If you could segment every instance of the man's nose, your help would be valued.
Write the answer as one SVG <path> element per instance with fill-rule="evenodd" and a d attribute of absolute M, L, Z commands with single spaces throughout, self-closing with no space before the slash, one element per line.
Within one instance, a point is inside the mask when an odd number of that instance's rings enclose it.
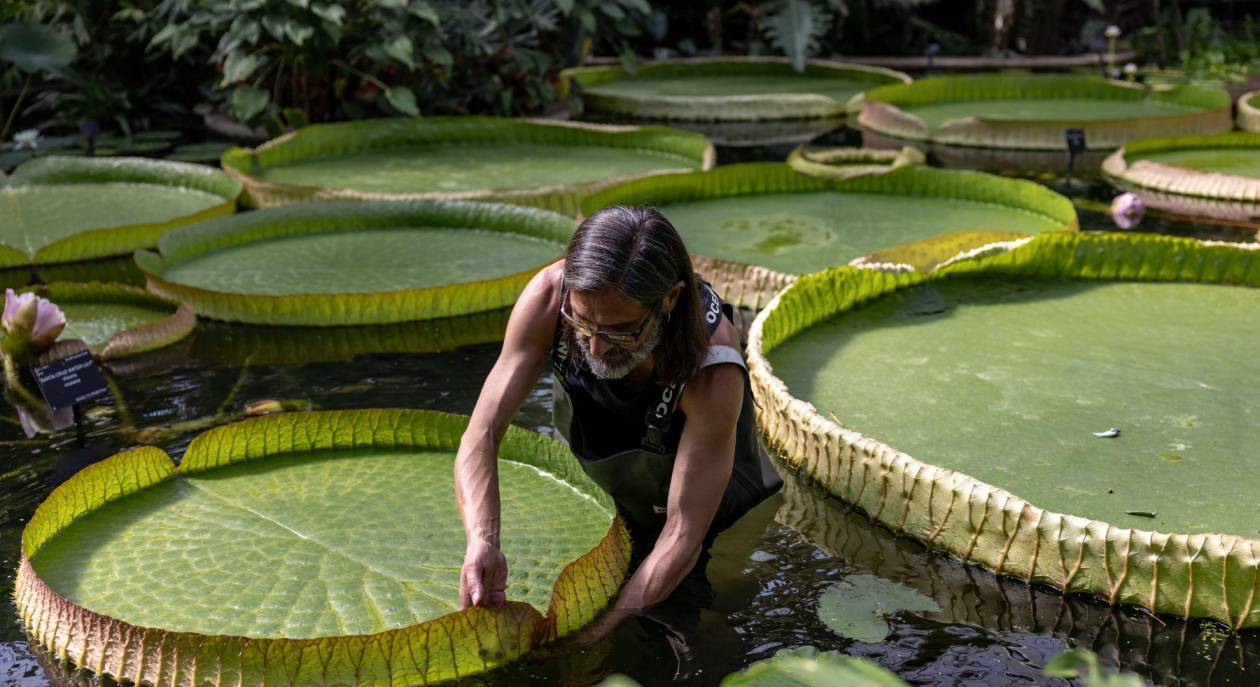
<path fill-rule="evenodd" d="M 610 345 L 597 335 L 591 335 L 588 340 L 588 344 L 591 354 L 597 357 L 602 357 L 610 349 Z"/>

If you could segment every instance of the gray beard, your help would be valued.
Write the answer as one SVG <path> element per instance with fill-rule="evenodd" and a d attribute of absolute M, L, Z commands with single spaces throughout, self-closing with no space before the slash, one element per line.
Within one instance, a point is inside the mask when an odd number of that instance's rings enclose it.
<path fill-rule="evenodd" d="M 605 380 L 619 380 L 623 378 L 644 361 L 660 343 L 662 336 L 661 322 L 658 316 L 645 340 L 636 350 L 632 351 L 618 347 L 616 348 L 623 354 L 624 362 L 614 365 L 608 363 L 591 354 L 589 350 L 589 342 L 573 332 L 573 345 L 582 361 L 597 378 Z"/>

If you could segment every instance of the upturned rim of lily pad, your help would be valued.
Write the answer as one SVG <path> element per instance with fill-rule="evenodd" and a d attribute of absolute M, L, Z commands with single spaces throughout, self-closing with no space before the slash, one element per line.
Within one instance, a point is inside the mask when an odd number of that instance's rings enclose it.
<path fill-rule="evenodd" d="M 192 307 L 129 285 L 100 282 L 54 282 L 47 284 L 26 287 L 20 291 L 35 293 L 59 306 L 68 303 L 116 303 L 162 309 L 168 311 L 168 315 L 154 321 L 114 332 L 107 341 L 97 347 L 89 347 L 99 360 L 115 360 L 145 353 L 169 346 L 187 337 L 196 328 L 196 316 Z"/>
<path fill-rule="evenodd" d="M 51 155 L 32 159 L 18 166 L 9 177 L 0 177 L 0 188 L 27 186 L 51 186 L 81 183 L 127 182 L 188 188 L 220 197 L 222 202 L 195 213 L 159 222 L 86 229 L 43 246 L 32 255 L 12 246 L 0 244 L 0 268 L 27 267 L 92 260 L 129 254 L 136 250 L 153 247 L 163 235 L 172 229 L 233 213 L 243 186 L 222 171 L 197 164 L 129 157 L 79 157 Z"/>
<path fill-rule="evenodd" d="M 703 135 L 666 127 L 598 124 L 560 120 L 507 118 L 471 115 L 367 120 L 308 125 L 250 149 L 235 147 L 224 152 L 220 159 L 223 170 L 244 185 L 244 200 L 249 206 L 262 208 L 299 202 L 338 200 L 474 200 L 500 202 L 541 208 L 572 215 L 582 198 L 604 187 L 627 180 L 689 171 L 693 168 L 668 168 L 577 183 L 515 188 L 489 188 L 457 192 L 425 191 L 413 193 L 375 192 L 329 186 L 313 186 L 267 181 L 253 175 L 259 167 L 317 158 L 425 144 L 467 142 L 485 146 L 481 154 L 493 155 L 493 144 L 519 142 L 595 146 L 652 151 L 685 158 L 701 170 L 711 169 L 716 163 L 716 151 Z"/>
<path fill-rule="evenodd" d="M 1232 103 L 1225 89 L 1194 85 L 1160 86 L 1149 87 L 1128 82 L 1107 80 L 1097 76 L 1070 74 L 1051 75 L 1003 73 L 935 77 L 904 84 L 879 87 L 867 92 L 857 122 L 864 129 L 903 140 L 973 147 L 1039 150 L 1066 150 L 1065 128 L 1083 129 L 1089 149 L 1113 149 L 1134 138 L 1180 134 L 1200 135 L 1227 132 L 1233 127 Z M 964 100 L 1017 100 L 1023 98 L 1098 98 L 1137 101 L 1150 98 L 1197 110 L 1181 114 L 1092 120 L 1057 117 L 1040 120 L 1009 119 L 989 116 L 970 116 L 945 121 L 933 131 L 923 119 L 913 113 L 913 106 Z"/>
<path fill-rule="evenodd" d="M 572 219 L 550 211 L 514 205 L 471 201 L 415 199 L 411 200 L 342 200 L 267 208 L 207 222 L 169 233 L 160 240 L 157 251 L 136 251 L 135 262 L 145 274 L 148 291 L 193 306 L 199 316 L 233 322 L 278 326 L 349 326 L 385 324 L 451 317 L 509 307 L 534 274 L 560 257 L 576 225 Z M 219 249 L 297 235 L 376 229 L 434 227 L 462 230 L 487 230 L 541 239 L 555 244 L 555 258 L 518 272 L 484 279 L 379 292 L 259 294 L 221 291 L 180 282 L 166 274 L 173 267 Z"/>
<path fill-rule="evenodd" d="M 769 443 L 786 462 L 883 525 L 957 557 L 1003 574 L 1050 585 L 1062 591 L 1091 593 L 1112 604 L 1131 604 L 1162 613 L 1214 618 L 1236 629 L 1260 626 L 1260 538 L 1220 533 L 1200 534 L 1163 533 L 1118 527 L 1103 521 L 1046 510 L 959 471 L 939 467 L 844 426 L 792 394 L 786 383 L 776 376 L 766 354 L 802 330 L 889 293 L 948 275 L 994 273 L 1008 276 L 1215 283 L 1260 287 L 1260 244 L 1233 244 L 1166 236 L 1111 233 L 1049 232 L 964 253 L 928 272 L 890 272 L 846 266 L 803 276 L 774 298 L 755 318 L 748 339 L 748 362 L 754 391 L 762 401 L 757 418 Z"/>
<path fill-rule="evenodd" d="M 1123 190 L 1140 192 L 1145 198 L 1153 197 L 1156 201 L 1153 206 L 1171 210 L 1183 209 L 1193 211 L 1202 205 L 1198 200 L 1217 201 L 1250 205 L 1250 216 L 1260 213 L 1260 178 L 1168 164 L 1140 158 L 1144 154 L 1185 149 L 1252 149 L 1260 157 L 1260 133 L 1235 131 L 1207 136 L 1171 136 L 1133 140 L 1116 150 L 1104 160 L 1102 167 L 1104 175 L 1113 185 Z"/>
<path fill-rule="evenodd" d="M 629 569 L 630 539 L 608 496 L 590 482 L 563 443 L 517 427 L 509 427 L 501 444 L 501 456 L 542 469 L 605 507 L 610 514 L 610 530 L 595 546 L 564 568 L 553 585 L 549 607 L 544 613 L 527 603 L 510 601 L 496 609 L 473 607 L 414 625 L 371 634 L 299 639 L 209 635 L 140 626 L 81 607 L 43 583 L 30 560 L 51 538 L 94 510 L 171 479 L 295 452 L 372 448 L 456 448 L 468 417 L 426 410 L 381 409 L 284 413 L 258 417 L 208 430 L 194 439 L 177 465 L 164 450 L 148 446 L 127 450 L 86 468 L 55 489 L 39 507 L 25 527 L 13 599 L 26 631 L 49 655 L 95 673 L 139 684 L 351 684 L 366 687 L 392 687 L 399 684 L 427 684 L 463 678 L 516 660 L 532 649 L 572 633 L 595 618 L 618 591 Z"/>
<path fill-rule="evenodd" d="M 588 112 L 642 119 L 721 122 L 821 119 L 846 116 L 860 108 L 860 93 L 845 102 L 817 93 L 786 93 L 708 96 L 690 95 L 618 95 L 590 92 L 591 87 L 623 79 L 664 75 L 703 76 L 744 75 L 752 71 L 766 72 L 790 78 L 794 76 L 831 76 L 871 82 L 872 87 L 893 83 L 909 83 L 913 80 L 907 74 L 887 68 L 825 59 L 807 59 L 803 72 L 796 72 L 788 58 L 768 56 L 716 56 L 651 60 L 637 65 L 632 75 L 620 64 L 568 68 L 561 73 L 566 96 L 574 83 L 581 88 L 580 95 Z"/>

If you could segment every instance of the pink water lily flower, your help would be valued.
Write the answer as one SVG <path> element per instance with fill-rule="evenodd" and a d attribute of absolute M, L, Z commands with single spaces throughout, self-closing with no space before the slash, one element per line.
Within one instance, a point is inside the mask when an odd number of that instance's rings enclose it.
<path fill-rule="evenodd" d="M 7 337 L 20 337 L 26 340 L 30 348 L 39 351 L 51 347 L 66 325 L 64 313 L 52 302 L 33 293 L 16 294 L 12 289 L 6 289 L 3 316 L 0 320 Z"/>
<path fill-rule="evenodd" d="M 1116 225 L 1122 229 L 1131 229 L 1139 224 L 1144 214 L 1144 205 L 1141 199 L 1133 193 L 1123 193 L 1113 198 L 1110 207 L 1110 214 Z"/>

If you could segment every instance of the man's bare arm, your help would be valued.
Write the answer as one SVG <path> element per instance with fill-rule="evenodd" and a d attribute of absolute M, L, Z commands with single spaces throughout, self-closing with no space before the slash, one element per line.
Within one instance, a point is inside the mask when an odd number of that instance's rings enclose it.
<path fill-rule="evenodd" d="M 460 577 L 460 606 L 496 605 L 506 600 L 506 562 L 500 549 L 500 497 L 497 466 L 499 444 L 510 423 L 545 366 L 559 307 L 559 277 L 562 265 L 556 262 L 536 275 L 525 288 L 512 311 L 501 352 L 484 384 L 466 430 L 462 436 L 454 467 L 455 496 L 466 533 L 466 554 Z"/>

